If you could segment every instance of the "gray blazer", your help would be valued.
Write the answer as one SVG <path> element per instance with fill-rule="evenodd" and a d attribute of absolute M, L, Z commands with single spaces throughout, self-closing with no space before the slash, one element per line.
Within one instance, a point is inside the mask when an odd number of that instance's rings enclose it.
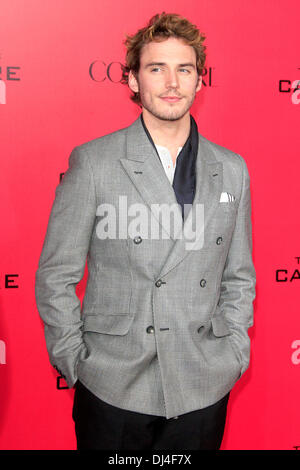
<path fill-rule="evenodd" d="M 155 209 L 155 204 L 168 204 L 180 210 L 174 191 L 138 117 L 132 125 L 74 148 L 69 159 L 69 167 L 57 188 L 36 275 L 36 300 L 39 313 L 45 325 L 45 337 L 51 364 L 63 375 L 70 389 L 78 378 L 94 394 L 109 404 L 128 410 L 170 418 L 211 405 L 227 394 L 248 367 L 250 352 L 248 329 L 253 323 L 253 304 L 256 278 L 252 258 L 252 239 L 250 185 L 246 163 L 241 156 L 208 140 L 200 134 L 196 168 L 197 178 L 195 199 L 185 224 L 196 214 L 196 204 L 204 206 L 203 243 L 199 249 L 188 249 L 184 237 L 176 237 Z M 127 236 L 118 236 L 125 212 L 124 199 L 129 207 L 135 203 L 143 204 L 160 229 L 160 237 L 140 236 L 138 224 Z M 116 211 L 115 225 L 117 237 L 99 238 L 99 226 L 105 219 L 98 207 L 109 203 Z M 84 274 L 86 261 L 88 266 L 88 278 L 82 307 L 74 289 Z M 226 201 L 222 201 L 222 193 L 230 193 Z"/>

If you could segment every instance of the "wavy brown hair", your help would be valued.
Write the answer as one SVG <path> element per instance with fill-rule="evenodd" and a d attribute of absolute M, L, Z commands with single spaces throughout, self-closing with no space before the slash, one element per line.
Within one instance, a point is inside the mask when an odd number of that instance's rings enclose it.
<path fill-rule="evenodd" d="M 196 54 L 196 63 L 198 75 L 202 76 L 206 57 L 206 47 L 203 43 L 206 37 L 199 31 L 197 27 L 185 18 L 177 14 L 167 14 L 163 12 L 152 17 L 146 27 L 139 30 L 132 36 L 126 35 L 126 39 L 124 43 L 127 49 L 125 65 L 122 65 L 122 76 L 121 83 L 128 85 L 128 77 L 130 69 L 136 78 L 140 67 L 140 56 L 143 46 L 153 41 L 162 41 L 172 37 L 183 39 L 187 45 L 192 46 Z M 140 100 L 139 93 L 135 93 L 130 97 L 135 103 L 140 104 Z"/>

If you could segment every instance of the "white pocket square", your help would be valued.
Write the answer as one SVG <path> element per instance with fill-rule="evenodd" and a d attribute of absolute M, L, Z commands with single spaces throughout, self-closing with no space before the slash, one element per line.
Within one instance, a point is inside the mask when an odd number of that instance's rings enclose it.
<path fill-rule="evenodd" d="M 220 202 L 231 202 L 235 200 L 235 196 L 231 194 L 228 192 L 223 192 L 221 193 Z"/>

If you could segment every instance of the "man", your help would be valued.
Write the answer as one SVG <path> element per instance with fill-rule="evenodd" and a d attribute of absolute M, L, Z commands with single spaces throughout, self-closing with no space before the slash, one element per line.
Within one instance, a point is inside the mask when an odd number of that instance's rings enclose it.
<path fill-rule="evenodd" d="M 241 156 L 209 141 L 198 132 L 196 123 L 190 114 L 190 108 L 201 86 L 205 55 L 204 37 L 195 26 L 182 17 L 163 13 L 152 18 L 147 26 L 126 40 L 127 52 L 123 78 L 133 93 L 132 99 L 141 106 L 142 114 L 129 127 L 76 147 L 71 154 L 67 172 L 57 188 L 36 276 L 36 297 L 39 312 L 45 324 L 45 335 L 51 363 L 65 378 L 70 389 L 76 383 L 73 411 L 78 449 L 151 450 L 219 449 L 223 436 L 229 392 L 248 367 L 250 348 L 248 330 L 252 323 L 255 276 L 252 258 L 251 209 L 249 179 L 246 163 Z M 87 258 L 89 274 L 82 309 L 74 288 L 83 276 Z M 138 212 L 140 217 L 129 219 Z"/>

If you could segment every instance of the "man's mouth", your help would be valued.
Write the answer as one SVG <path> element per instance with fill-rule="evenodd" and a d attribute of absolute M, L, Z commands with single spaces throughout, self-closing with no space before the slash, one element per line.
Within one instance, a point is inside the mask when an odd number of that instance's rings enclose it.
<path fill-rule="evenodd" d="M 161 97 L 161 99 L 168 102 L 173 103 L 177 102 L 181 100 L 181 98 L 176 96 L 167 96 L 165 97 Z"/>

